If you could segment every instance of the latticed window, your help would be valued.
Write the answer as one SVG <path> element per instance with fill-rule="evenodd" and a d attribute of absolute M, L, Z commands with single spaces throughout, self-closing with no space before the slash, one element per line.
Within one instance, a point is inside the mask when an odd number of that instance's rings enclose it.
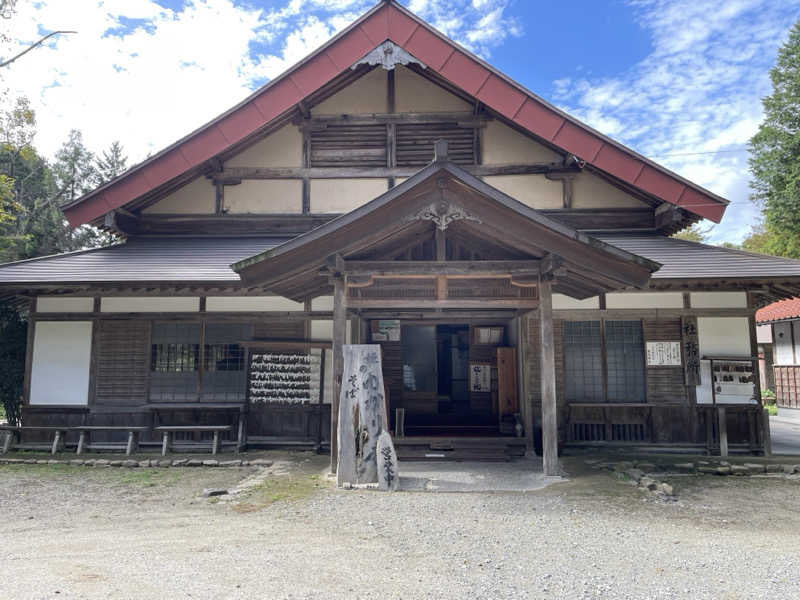
<path fill-rule="evenodd" d="M 587 321 L 581 322 L 565 321 L 564 326 L 564 387 L 566 400 L 570 402 L 587 403 L 597 402 L 630 403 L 641 403 L 646 402 L 644 349 L 642 325 L 640 321 Z"/>
<path fill-rule="evenodd" d="M 151 338 L 151 370 L 150 397 L 151 401 L 180 401 L 196 399 L 198 391 L 198 370 L 200 362 L 201 323 L 154 323 Z"/>
<path fill-rule="evenodd" d="M 604 402 L 601 324 L 600 321 L 591 321 L 579 322 L 565 321 L 564 327 L 565 399 L 571 402 Z"/>
<path fill-rule="evenodd" d="M 608 397 L 608 402 L 620 402 L 641 403 L 645 402 L 645 371 L 643 334 L 641 321 L 606 321 L 605 327 L 606 364 Z"/>
<path fill-rule="evenodd" d="M 246 368 L 245 349 L 239 344 L 244 340 L 251 339 L 253 335 L 253 325 L 249 323 L 207 323 L 205 334 L 202 390 L 203 400 L 228 401 L 244 401 L 246 388 Z"/>

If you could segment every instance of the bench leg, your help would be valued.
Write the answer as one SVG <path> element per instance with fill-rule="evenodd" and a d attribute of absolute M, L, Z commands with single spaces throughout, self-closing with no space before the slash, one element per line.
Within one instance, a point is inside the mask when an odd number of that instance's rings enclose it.
<path fill-rule="evenodd" d="M 79 438 L 77 447 L 76 454 L 80 455 L 83 451 L 85 446 L 87 433 L 86 431 L 80 431 Z"/>
<path fill-rule="evenodd" d="M 51 450 L 51 454 L 54 455 L 62 448 L 63 442 L 63 436 L 61 431 L 56 431 L 55 433 Z"/>
<path fill-rule="evenodd" d="M 131 431 L 128 434 L 128 438 L 126 448 L 126 456 L 130 456 L 134 452 L 136 448 L 136 436 L 135 432 Z"/>
<path fill-rule="evenodd" d="M 212 455 L 216 455 L 218 451 L 219 443 L 219 432 L 214 430 L 213 434 L 212 451 Z"/>
<path fill-rule="evenodd" d="M 163 433 L 162 444 L 162 456 L 166 455 L 169 449 L 169 432 L 165 432 Z"/>
<path fill-rule="evenodd" d="M 245 421 L 243 414 L 240 414 L 238 425 L 238 434 L 236 450 L 237 454 L 244 450 Z"/>
<path fill-rule="evenodd" d="M 16 433 L 12 431 L 8 431 L 7 430 L 2 449 L 2 453 L 5 454 L 13 447 L 13 439 Z"/>

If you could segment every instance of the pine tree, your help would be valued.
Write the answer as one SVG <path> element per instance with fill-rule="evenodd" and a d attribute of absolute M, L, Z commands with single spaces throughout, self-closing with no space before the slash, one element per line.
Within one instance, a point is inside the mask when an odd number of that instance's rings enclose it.
<path fill-rule="evenodd" d="M 96 184 L 99 186 L 117 177 L 127 170 L 127 158 L 119 141 L 114 141 L 107 150 L 103 151 L 101 156 L 96 159 L 96 165 L 97 177 Z"/>

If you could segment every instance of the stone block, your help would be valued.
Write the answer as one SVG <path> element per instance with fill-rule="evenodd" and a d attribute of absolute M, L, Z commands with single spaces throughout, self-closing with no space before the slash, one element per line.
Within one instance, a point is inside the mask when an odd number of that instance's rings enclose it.
<path fill-rule="evenodd" d="M 187 465 L 188 461 L 188 459 L 177 459 L 172 461 L 172 463 L 171 463 L 173 467 L 182 467 Z"/>
<path fill-rule="evenodd" d="M 237 467 L 241 466 L 242 462 L 241 460 L 230 460 L 226 461 L 220 461 L 219 464 L 220 467 Z"/>
<path fill-rule="evenodd" d="M 725 466 L 721 465 L 716 467 L 715 471 L 717 475 L 730 475 L 731 473 L 731 467 L 729 466 Z"/>
<path fill-rule="evenodd" d="M 638 482 L 644 477 L 644 473 L 641 469 L 635 468 L 629 468 L 624 473 L 633 480 Z"/>
<path fill-rule="evenodd" d="M 698 473 L 707 474 L 717 474 L 717 467 L 712 466 L 708 464 L 703 465 L 699 465 L 696 470 Z"/>
<path fill-rule="evenodd" d="M 672 465 L 674 469 L 680 472 L 694 472 L 695 468 L 695 464 L 691 462 L 686 462 L 684 463 L 677 463 Z"/>
<path fill-rule="evenodd" d="M 123 461 L 122 466 L 128 468 L 135 468 L 140 466 L 140 462 L 133 460 L 127 460 Z"/>
<path fill-rule="evenodd" d="M 84 462 L 85 461 L 77 459 L 73 459 L 69 461 L 69 464 L 75 466 L 83 466 Z"/>
<path fill-rule="evenodd" d="M 123 461 L 121 460 L 113 460 L 109 461 L 109 466 L 114 467 L 122 467 L 123 465 Z"/>
<path fill-rule="evenodd" d="M 731 474 L 739 476 L 745 476 L 750 474 L 750 470 L 746 466 L 742 465 L 731 465 Z"/>
<path fill-rule="evenodd" d="M 757 463 L 744 463 L 742 466 L 747 468 L 750 473 L 753 474 L 764 473 L 766 470 L 765 465 Z"/>
<path fill-rule="evenodd" d="M 219 461 L 214 459 L 208 459 L 202 461 L 203 466 L 208 467 L 215 467 L 219 466 Z"/>
<path fill-rule="evenodd" d="M 766 465 L 766 472 L 769 473 L 783 473 L 784 471 L 784 465 L 780 464 L 770 464 Z"/>
<path fill-rule="evenodd" d="M 106 459 L 98 459 L 94 461 L 94 465 L 100 467 L 106 467 L 110 466 L 110 461 Z"/>
<path fill-rule="evenodd" d="M 669 496 L 673 496 L 674 495 L 674 491 L 673 486 L 667 483 L 662 482 L 660 485 L 660 491 Z"/>
<path fill-rule="evenodd" d="M 203 460 L 199 459 L 190 459 L 184 464 L 188 467 L 199 467 L 203 466 Z"/>
<path fill-rule="evenodd" d="M 138 466 L 144 468 L 149 468 L 151 465 L 151 461 L 149 460 L 138 461 Z"/>
<path fill-rule="evenodd" d="M 156 461 L 158 467 L 163 468 L 169 467 L 172 465 L 172 461 L 168 459 L 164 459 Z"/>

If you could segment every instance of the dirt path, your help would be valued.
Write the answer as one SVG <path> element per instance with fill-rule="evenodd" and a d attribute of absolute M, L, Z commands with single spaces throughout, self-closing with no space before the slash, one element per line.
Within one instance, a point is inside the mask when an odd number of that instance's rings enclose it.
<path fill-rule="evenodd" d="M 33 466 L 0 468 L 0 504 L 5 509 L 0 554 L 5 576 L 0 588 L 2 599 L 81 598 L 795 598 L 800 597 L 800 542 L 800 482 L 783 479 L 692 477 L 675 480 L 678 502 L 662 502 L 601 472 L 588 472 L 576 458 L 566 463 L 574 479 L 531 493 L 396 493 L 333 490 L 321 474 L 326 459 L 309 455 L 277 455 L 272 477 L 233 503 L 198 497 L 204 487 L 232 487 L 253 469 L 193 469 L 131 470 Z"/>

